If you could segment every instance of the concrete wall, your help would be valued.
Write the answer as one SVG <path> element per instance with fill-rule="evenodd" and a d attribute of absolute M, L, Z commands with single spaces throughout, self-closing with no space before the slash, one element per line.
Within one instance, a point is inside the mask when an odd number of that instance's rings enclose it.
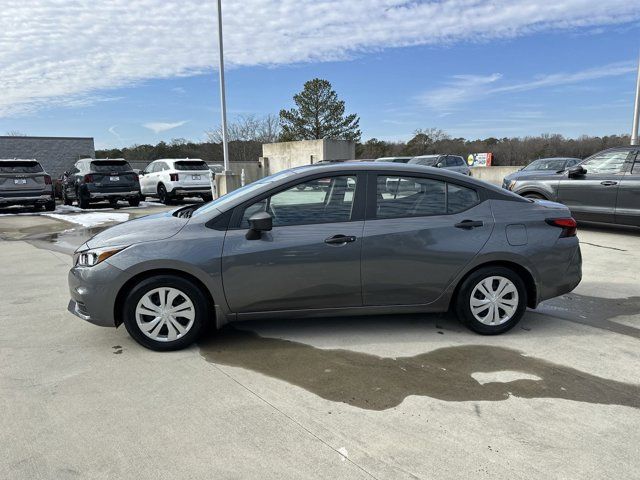
<path fill-rule="evenodd" d="M 346 140 L 338 140 L 323 139 L 319 140 L 311 140 L 262 144 L 263 156 L 261 159 L 264 169 L 265 174 L 272 174 L 289 168 L 316 163 L 322 160 L 346 160 L 355 158 L 355 142 Z"/>
<path fill-rule="evenodd" d="M 13 136 L 0 136 L 0 159 L 7 159 L 17 158 L 26 159 L 36 159 L 41 163 L 45 171 L 55 178 L 61 175 L 64 171 L 69 170 L 79 158 L 95 157 L 94 139 L 90 137 L 45 137 Z"/>
<path fill-rule="evenodd" d="M 521 166 L 493 166 L 489 167 L 471 167 L 472 177 L 497 185 L 501 185 L 504 177 L 509 174 L 519 170 L 523 167 Z"/>

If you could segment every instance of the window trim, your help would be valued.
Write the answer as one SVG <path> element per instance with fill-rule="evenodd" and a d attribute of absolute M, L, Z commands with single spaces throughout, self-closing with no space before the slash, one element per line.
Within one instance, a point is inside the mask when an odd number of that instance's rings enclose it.
<path fill-rule="evenodd" d="M 367 197 L 365 221 L 380 220 L 384 220 L 408 218 L 421 218 L 438 217 L 458 215 L 467 211 L 483 203 L 486 199 L 483 190 L 462 182 L 451 180 L 445 177 L 435 175 L 409 172 L 377 171 L 369 172 L 367 184 Z M 377 215 L 377 182 L 379 176 L 393 176 L 401 178 L 421 178 L 439 181 L 445 184 L 445 207 L 448 211 L 448 184 L 451 184 L 472 190 L 476 193 L 478 200 L 475 204 L 464 210 L 452 213 L 445 211 L 446 213 L 429 215 L 402 215 L 378 218 Z"/>
<path fill-rule="evenodd" d="M 354 193 L 353 204 L 350 219 L 343 221 L 329 221 L 323 222 L 301 223 L 286 225 L 274 225 L 273 228 L 280 228 L 309 225 L 318 225 L 334 223 L 346 223 L 364 220 L 364 215 L 367 185 L 367 172 L 359 171 L 346 171 L 321 173 L 309 175 L 302 178 L 295 178 L 286 183 L 273 188 L 254 197 L 233 208 L 233 212 L 227 230 L 246 230 L 246 227 L 240 226 L 244 212 L 248 207 L 269 197 L 289 189 L 293 188 L 297 185 L 318 179 L 337 177 L 356 177 L 356 189 Z"/>

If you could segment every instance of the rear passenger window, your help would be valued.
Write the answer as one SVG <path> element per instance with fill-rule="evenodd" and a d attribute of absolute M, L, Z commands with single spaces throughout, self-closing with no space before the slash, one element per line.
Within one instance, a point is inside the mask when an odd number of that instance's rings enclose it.
<path fill-rule="evenodd" d="M 479 203 L 478 193 L 472 189 L 449 183 L 447 185 L 447 213 L 452 214 L 461 212 L 470 208 Z"/>
<path fill-rule="evenodd" d="M 377 183 L 376 218 L 387 218 L 410 217 L 441 215 L 458 213 L 468 209 L 479 203 L 478 193 L 472 189 L 438 180 L 414 177 L 403 177 L 379 175 Z"/>
<path fill-rule="evenodd" d="M 384 218 L 441 215 L 446 213 L 446 207 L 445 182 L 431 179 L 410 177 L 384 176 L 378 176 L 377 189 L 377 199 L 376 214 L 377 218 Z"/>

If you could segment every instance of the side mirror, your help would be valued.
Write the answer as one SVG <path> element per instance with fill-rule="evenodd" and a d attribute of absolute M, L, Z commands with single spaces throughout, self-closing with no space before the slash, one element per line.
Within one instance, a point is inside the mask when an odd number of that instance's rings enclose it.
<path fill-rule="evenodd" d="M 580 165 L 576 165 L 571 167 L 567 170 L 569 179 L 570 178 L 575 178 L 583 176 L 587 173 L 586 169 Z"/>
<path fill-rule="evenodd" d="M 247 240 L 256 240 L 261 238 L 261 233 L 264 231 L 268 231 L 272 230 L 272 218 L 270 214 L 266 212 L 257 212 L 250 217 L 249 220 L 250 229 L 247 232 L 245 236 Z"/>

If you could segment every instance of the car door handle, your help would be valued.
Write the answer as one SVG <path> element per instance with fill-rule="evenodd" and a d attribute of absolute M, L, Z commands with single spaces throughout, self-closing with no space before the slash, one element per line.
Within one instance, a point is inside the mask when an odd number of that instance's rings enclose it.
<path fill-rule="evenodd" d="M 469 229 L 475 228 L 477 227 L 481 227 L 484 225 L 483 221 L 477 221 L 465 220 L 461 222 L 454 225 L 456 228 Z"/>
<path fill-rule="evenodd" d="M 618 182 L 616 181 L 606 180 L 608 181 L 603 181 L 602 180 L 601 185 L 606 186 L 613 186 L 618 184 Z"/>
<path fill-rule="evenodd" d="M 335 236 L 327 238 L 324 242 L 331 245 L 340 245 L 348 243 L 355 242 L 357 237 L 353 236 L 339 235 L 335 235 Z"/>

